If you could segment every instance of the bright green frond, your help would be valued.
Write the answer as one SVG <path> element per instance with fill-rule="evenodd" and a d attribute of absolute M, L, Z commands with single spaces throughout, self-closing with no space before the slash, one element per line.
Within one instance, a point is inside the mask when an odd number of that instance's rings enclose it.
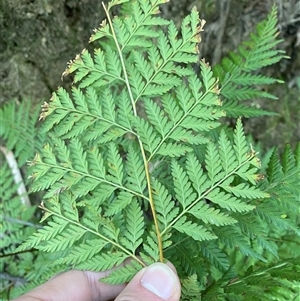
<path fill-rule="evenodd" d="M 105 215 L 108 216 L 113 216 L 119 213 L 131 203 L 134 196 L 129 192 L 125 191 L 120 191 L 115 198 L 108 206 L 107 210 L 105 210 Z"/>
<path fill-rule="evenodd" d="M 43 130 L 48 133 L 47 140 L 31 163 L 32 192 L 46 191 L 41 204 L 44 224 L 16 250 L 24 255 L 35 247 L 42 254 L 48 254 L 53 266 L 62 270 L 70 267 L 83 270 L 102 271 L 121 265 L 126 259 L 131 259 L 132 263 L 115 270 L 101 281 L 112 284 L 128 282 L 141 268 L 158 261 L 170 260 L 175 264 L 180 278 L 184 279 L 182 300 L 196 300 L 200 298 L 240 300 L 238 296 L 246 296 L 244 300 L 259 299 L 264 289 L 258 283 L 260 273 L 268 280 L 285 289 L 284 294 L 290 293 L 285 283 L 293 280 L 292 274 L 299 265 L 288 262 L 288 257 L 298 257 L 296 238 L 299 233 L 299 178 L 300 146 L 293 152 L 288 145 L 280 158 L 275 152 L 271 155 L 265 177 L 261 174 L 259 160 L 244 132 L 241 117 L 272 115 L 254 106 L 248 106 L 241 101 L 258 97 L 274 98 L 264 86 L 281 82 L 260 73 L 260 69 L 281 59 L 284 55 L 278 50 L 276 9 L 272 10 L 267 19 L 258 25 L 255 34 L 212 69 L 204 59 L 200 61 L 198 51 L 204 24 L 195 7 L 179 26 L 158 16 L 160 7 L 167 0 L 112 0 L 107 6 L 103 4 L 107 19 L 95 31 L 90 41 L 96 42 L 92 51 L 86 49 L 71 62 L 63 75 L 74 73 L 74 83 L 69 91 L 60 87 L 42 107 Z M 23 103 L 19 106 L 9 105 L 0 110 L 0 116 L 4 123 L 0 128 L 0 135 L 5 147 L 20 157 L 24 151 L 18 144 L 19 140 L 32 149 L 36 118 L 30 119 L 29 107 Z M 19 195 L 13 179 L 8 180 L 12 173 L 6 164 L 0 171 L 3 177 L 0 208 L 12 213 L 15 209 L 27 221 L 34 209 L 21 213 L 17 209 Z M 23 234 L 12 230 L 23 230 L 19 216 L 12 215 L 17 227 L 4 215 L 4 230 L 19 243 Z M 225 115 L 238 118 L 234 131 L 221 121 Z M 280 294 L 271 289 L 264 296 L 269 300 Z M 4 238 L 5 252 L 13 252 L 9 240 Z M 286 257 L 282 264 L 282 274 L 275 263 Z M 274 263 L 274 269 L 264 268 Z M 120 9 L 113 8 L 120 4 Z"/>
<path fill-rule="evenodd" d="M 247 118 L 253 117 L 268 116 L 272 116 L 277 114 L 270 112 L 269 112 L 258 107 L 253 106 L 249 107 L 244 104 L 233 100 L 231 99 L 223 103 L 223 107 L 222 107 L 226 113 L 226 116 L 236 118 L 243 116 Z"/>
<path fill-rule="evenodd" d="M 172 197 L 164 186 L 156 180 L 154 180 L 152 184 L 153 192 L 152 191 L 153 195 L 154 202 L 158 215 L 157 217 L 159 221 L 162 225 L 164 230 L 171 222 L 172 222 L 177 215 L 179 210 L 179 208 L 175 207 L 175 203 L 172 199 Z"/>
<path fill-rule="evenodd" d="M 40 245 L 42 241 L 46 241 L 51 239 L 55 237 L 61 233 L 68 224 L 68 221 L 61 219 L 57 219 L 54 221 L 50 221 L 47 226 L 45 226 L 41 229 L 40 229 L 35 233 L 25 242 L 16 250 L 24 250 L 39 246 Z"/>
<path fill-rule="evenodd" d="M 109 175 L 107 177 L 110 181 L 115 182 L 121 185 L 123 184 L 124 171 L 122 159 L 119 153 L 118 152 L 116 145 L 112 143 L 111 142 L 108 146 L 107 153 L 108 153 L 107 158 L 107 166 L 108 166 L 107 170 Z"/>
<path fill-rule="evenodd" d="M 206 224 L 212 224 L 217 226 L 221 226 L 233 224 L 237 222 L 235 219 L 226 214 L 222 212 L 220 212 L 220 209 L 216 209 L 203 202 L 198 202 L 193 208 L 188 211 L 190 213 L 196 217 L 198 219 L 202 221 Z"/>
<path fill-rule="evenodd" d="M 200 195 L 210 186 L 210 182 L 207 177 L 206 173 L 204 173 L 203 169 L 199 161 L 193 153 L 189 153 L 187 156 L 186 166 L 187 170 L 187 173 L 192 184 L 198 195 Z"/>
<path fill-rule="evenodd" d="M 222 188 L 226 191 L 231 193 L 237 197 L 246 198 L 248 199 L 263 198 L 269 197 L 270 196 L 266 193 L 258 189 L 253 186 L 250 186 L 244 183 L 242 183 L 236 186 L 225 185 L 221 185 Z"/>
<path fill-rule="evenodd" d="M 186 217 L 183 217 L 178 220 L 177 221 L 173 226 L 176 230 L 187 235 L 191 237 L 195 240 L 201 241 L 206 240 L 210 240 L 218 238 L 214 235 L 215 234 L 209 232 L 207 229 L 200 225 L 199 225 L 187 220 Z"/>
<path fill-rule="evenodd" d="M 154 262 L 159 260 L 159 251 L 157 247 L 157 238 L 155 232 L 151 229 L 152 230 L 148 230 L 148 234 L 146 240 L 147 241 L 143 243 L 144 257 L 145 255 L 151 258 Z"/>
<path fill-rule="evenodd" d="M 217 180 L 218 179 L 224 178 L 225 174 L 222 170 L 222 166 L 220 163 L 220 157 L 217 149 L 215 145 L 211 143 L 210 142 L 207 146 L 207 149 L 205 159 L 206 171 L 207 169 L 209 179 L 213 182 L 214 181 L 216 181 L 217 174 L 218 176 Z M 221 172 L 221 176 L 220 174 Z"/>
<path fill-rule="evenodd" d="M 121 252 L 112 252 L 114 253 L 109 252 L 109 254 L 105 253 L 106 252 L 101 252 L 101 254 L 97 254 L 91 258 L 77 264 L 76 268 L 84 270 L 97 271 L 104 271 L 112 268 L 113 267 L 118 266 L 129 256 Z M 102 247 L 102 243 L 99 243 L 99 246 L 95 247 L 95 249 Z"/>
<path fill-rule="evenodd" d="M 172 126 L 169 121 L 167 117 L 166 116 L 165 117 L 163 112 L 157 104 L 150 99 L 146 100 L 145 101 L 145 109 L 147 116 L 148 119 L 162 137 L 166 136 L 170 130 Z"/>
<path fill-rule="evenodd" d="M 158 145 L 160 141 L 160 138 L 158 134 L 154 128 L 149 122 L 142 118 L 137 117 L 134 122 L 135 126 L 135 129 L 146 150 L 150 152 L 151 154 L 155 151 L 154 150 Z"/>
<path fill-rule="evenodd" d="M 133 147 L 132 145 L 129 145 L 127 156 L 126 165 L 126 174 L 127 172 L 126 182 L 125 186 L 132 190 L 136 191 L 142 195 L 143 194 L 146 187 L 146 181 L 143 162 L 141 156 L 136 151 Z"/>
<path fill-rule="evenodd" d="M 172 160 L 171 165 L 173 179 L 175 196 L 176 196 L 176 200 L 179 201 L 182 206 L 184 210 L 193 202 L 194 202 L 197 196 L 197 194 L 193 191 L 191 182 L 190 182 L 187 174 L 185 170 L 178 164 L 176 160 Z"/>
<path fill-rule="evenodd" d="M 232 171 L 237 167 L 238 163 L 236 160 L 236 157 L 232 146 L 230 141 L 223 130 L 222 130 L 220 134 L 218 143 L 219 145 L 219 153 L 221 162 L 223 169 L 225 172 L 227 174 Z"/>
<path fill-rule="evenodd" d="M 230 194 L 219 190 L 220 189 L 216 189 L 212 191 L 205 197 L 208 199 L 212 202 L 218 205 L 222 208 L 235 212 L 246 212 L 254 209 L 256 207 L 254 206 L 246 203 L 237 198 Z"/>
<path fill-rule="evenodd" d="M 68 264 L 77 265 L 85 262 L 91 258 L 92 258 L 102 250 L 107 244 L 107 242 L 103 241 L 100 239 L 91 239 L 71 249 L 71 251 L 66 257 L 59 259 L 53 263 L 56 264 Z"/>
<path fill-rule="evenodd" d="M 268 18 L 257 25 L 256 33 L 251 35 L 249 39 L 240 46 L 236 52 L 230 52 L 228 57 L 223 58 L 221 62 L 214 67 L 214 75 L 219 78 L 221 86 L 221 94 L 224 98 L 224 109 L 229 115 L 234 117 L 243 116 L 247 117 L 254 116 L 269 115 L 269 112 L 259 111 L 239 103 L 238 101 L 259 97 L 266 98 L 273 98 L 275 97 L 259 88 L 263 85 L 268 85 L 280 81 L 270 77 L 266 76 L 257 75 L 257 71 L 264 67 L 275 63 L 285 57 L 283 52 L 275 47 L 282 41 L 277 39 L 278 31 L 276 24 L 277 22 L 277 11 L 274 5 L 272 10 L 268 16 Z"/>
<path fill-rule="evenodd" d="M 246 137 L 245 137 L 243 128 L 242 124 L 241 119 L 238 119 L 237 122 L 235 131 L 234 136 L 234 148 L 236 157 L 237 157 L 238 163 L 239 165 L 243 164 L 241 163 L 246 160 L 248 156 L 249 148 L 249 147 L 246 141 Z"/>
<path fill-rule="evenodd" d="M 0 108 L 0 133 L 1 145 L 7 149 L 7 153 L 12 150 L 17 161 L 19 166 L 24 165 L 29 158 L 33 157 L 35 150 L 40 147 L 38 139 L 37 131 L 35 127 L 38 117 L 38 109 L 31 110 L 30 101 L 24 100 L 21 104 L 17 105 L 14 101 L 9 102 Z M 42 134 L 39 138 L 43 139 Z"/>
<path fill-rule="evenodd" d="M 126 231 L 124 235 L 124 246 L 125 246 L 134 254 L 139 246 L 140 246 L 143 240 L 142 241 L 142 236 L 144 232 L 144 222 L 143 213 L 139 205 L 136 201 L 133 200 L 127 208 L 125 215 L 125 223 Z"/>
<path fill-rule="evenodd" d="M 200 249 L 204 257 L 208 259 L 217 269 L 223 272 L 227 271 L 229 268 L 229 263 L 228 258 L 224 252 L 223 252 L 215 241 L 210 241 L 208 242 L 201 242 L 200 247 Z"/>
<path fill-rule="evenodd" d="M 131 263 L 114 271 L 107 276 L 103 278 L 101 278 L 101 282 L 107 283 L 110 284 L 122 284 L 130 281 L 134 276 L 142 267 L 142 265 L 136 262 L 132 261 L 131 262 Z"/>
<path fill-rule="evenodd" d="M 250 244 L 246 237 L 241 234 L 236 226 L 232 225 L 229 226 L 223 227 L 214 227 L 214 233 L 217 235 L 220 242 L 224 243 L 227 247 L 231 248 L 235 248 L 238 246 L 239 251 L 243 254 L 263 261 L 267 260 L 257 252 L 251 248 Z"/>

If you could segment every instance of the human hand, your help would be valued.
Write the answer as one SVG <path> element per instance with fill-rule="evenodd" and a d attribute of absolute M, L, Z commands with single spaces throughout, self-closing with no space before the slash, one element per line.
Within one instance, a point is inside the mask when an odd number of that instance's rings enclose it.
<path fill-rule="evenodd" d="M 126 285 L 110 285 L 99 282 L 99 279 L 107 276 L 109 272 L 94 272 L 74 270 L 60 274 L 56 276 L 40 286 L 12 301 L 106 301 L 110 300 L 121 301 L 161 301 L 165 300 L 170 301 L 179 301 L 181 288 L 179 280 L 175 270 L 174 266 L 169 263 L 165 264 L 161 263 L 155 263 L 138 272 L 132 280 Z"/>

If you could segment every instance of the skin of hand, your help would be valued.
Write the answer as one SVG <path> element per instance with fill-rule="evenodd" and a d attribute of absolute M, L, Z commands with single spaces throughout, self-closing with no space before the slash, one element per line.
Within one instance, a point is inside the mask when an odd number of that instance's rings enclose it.
<path fill-rule="evenodd" d="M 110 285 L 100 282 L 99 279 L 108 275 L 110 271 L 102 272 L 95 272 L 72 270 L 58 275 L 31 291 L 11 301 L 107 301 L 111 300 L 120 301 L 179 301 L 181 289 L 180 282 L 175 269 L 173 265 L 168 262 L 167 264 L 161 263 L 156 263 L 144 268 L 136 274 L 134 278 L 126 285 Z"/>

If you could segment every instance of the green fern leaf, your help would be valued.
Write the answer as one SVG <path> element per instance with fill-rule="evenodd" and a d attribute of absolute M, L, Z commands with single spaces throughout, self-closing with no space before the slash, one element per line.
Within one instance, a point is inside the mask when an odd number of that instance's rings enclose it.
<path fill-rule="evenodd" d="M 179 157 L 193 150 L 188 146 L 187 145 L 183 145 L 176 143 L 163 143 L 159 145 L 159 148 L 157 148 L 152 152 L 151 156 L 153 156 L 155 153 L 159 155 L 166 156 L 175 157 Z"/>
<path fill-rule="evenodd" d="M 135 151 L 132 145 L 129 145 L 128 152 L 127 151 L 126 171 L 127 175 L 126 180 L 126 187 L 127 187 L 131 190 L 137 191 L 140 195 L 144 194 L 144 191 L 146 187 L 146 180 L 144 172 L 144 168 L 142 159 L 139 154 Z"/>
<path fill-rule="evenodd" d="M 123 181 L 124 174 L 122 161 L 121 157 L 118 152 L 115 144 L 110 143 L 108 146 L 108 154 L 107 159 L 108 171 L 109 175 L 107 175 L 107 179 L 108 179 L 121 185 L 122 185 Z"/>
<path fill-rule="evenodd" d="M 204 173 L 204 172 L 199 161 L 193 153 L 189 153 L 187 156 L 186 166 L 187 170 L 187 173 L 191 181 L 194 188 L 198 194 L 199 195 L 200 195 L 210 186 L 210 182 L 207 177 L 206 173 Z"/>
<path fill-rule="evenodd" d="M 147 257 L 145 256 L 152 258 L 152 260 L 157 261 L 159 260 L 159 251 L 157 247 L 158 242 L 157 239 L 155 232 L 156 231 L 151 230 L 147 233 L 149 233 L 143 246 L 144 252 L 142 252 L 143 258 Z"/>
<path fill-rule="evenodd" d="M 250 247 L 250 243 L 247 240 L 243 235 L 239 233 L 238 229 L 233 225 L 229 225 L 231 226 L 221 227 L 214 227 L 214 231 L 220 241 L 230 248 L 234 248 L 238 246 L 239 251 L 243 254 L 260 260 L 266 262 L 266 259 L 257 252 Z"/>
<path fill-rule="evenodd" d="M 43 244 L 39 244 L 37 247 L 39 250 L 47 252 L 51 252 L 64 250 L 68 248 L 73 245 L 74 245 L 75 241 L 78 241 L 86 232 L 82 227 L 74 225 L 70 225 L 66 227 L 65 227 L 63 232 L 62 233 L 57 235 L 51 239 L 47 241 L 47 245 L 43 246 Z"/>
<path fill-rule="evenodd" d="M 66 264 L 71 264 L 77 266 L 78 264 L 86 262 L 88 260 L 93 257 L 103 249 L 107 244 L 107 242 L 100 239 L 93 239 L 95 240 L 90 240 L 75 247 L 74 247 L 68 255 L 60 259 L 56 260 L 53 264 L 57 265 Z"/>
<path fill-rule="evenodd" d="M 220 158 L 219 154 L 215 145 L 211 143 L 210 142 L 207 146 L 206 157 L 205 155 L 206 171 L 207 169 L 209 179 L 216 182 L 221 179 L 225 177 L 225 172 L 221 172 L 222 170 L 222 165 L 219 164 L 220 160 Z"/>
<path fill-rule="evenodd" d="M 205 279 L 205 276 L 207 273 L 206 267 L 205 267 L 203 258 L 199 256 L 199 246 L 200 242 L 198 242 L 189 237 L 182 238 L 184 236 L 180 233 L 177 234 L 174 243 L 170 248 L 166 250 L 167 258 L 172 258 L 172 263 L 179 267 L 177 270 L 178 274 L 181 279 L 187 277 L 187 275 L 193 274 L 197 275 L 201 279 Z M 185 243 L 177 243 L 181 241 Z"/>
<path fill-rule="evenodd" d="M 234 146 L 235 154 L 237 158 L 239 166 L 240 165 L 241 165 L 243 161 L 247 158 L 248 152 L 249 151 L 247 143 L 245 137 L 241 121 L 239 118 L 237 121 L 235 132 L 234 135 Z"/>
<path fill-rule="evenodd" d="M 77 264 L 76 268 L 84 270 L 97 271 L 104 271 L 112 268 L 113 267 L 118 266 L 125 261 L 125 259 L 129 256 L 122 252 L 114 252 L 107 254 L 105 252 L 101 252 L 101 255 L 97 254 L 91 258 Z"/>
<path fill-rule="evenodd" d="M 164 115 L 162 111 L 156 103 L 149 99 L 150 100 L 145 101 L 145 108 L 147 115 L 147 117 L 150 122 L 155 128 L 159 134 L 163 137 L 165 137 L 172 127 L 168 120 Z"/>
<path fill-rule="evenodd" d="M 126 191 L 120 191 L 120 192 L 117 196 L 112 203 L 110 203 L 107 209 L 106 211 L 105 209 L 105 215 L 108 216 L 112 216 L 117 214 L 118 213 L 119 213 L 125 208 L 132 202 L 133 196 L 132 194 Z"/>
<path fill-rule="evenodd" d="M 91 38 L 97 45 L 93 53 L 85 50 L 70 63 L 64 75 L 75 72 L 75 84 L 70 93 L 60 87 L 48 103 L 44 104 L 41 119 L 45 119 L 44 130 L 50 132 L 49 141 L 31 163 L 33 180 L 32 191 L 47 190 L 41 207 L 46 212 L 43 220 L 48 223 L 21 246 L 20 250 L 35 247 L 39 250 L 52 253 L 54 265 L 70 265 L 78 269 L 105 270 L 121 264 L 125 259 L 132 259 L 132 264 L 114 271 L 102 281 L 112 284 L 129 281 L 139 269 L 154 262 L 174 257 L 180 277 L 185 278 L 195 273 L 199 279 L 189 278 L 195 289 L 216 296 L 230 284 L 236 267 L 242 276 L 250 265 L 261 265 L 267 252 L 280 256 L 286 246 L 276 248 L 278 241 L 272 243 L 269 236 L 281 239 L 283 233 L 292 230 L 297 234 L 295 197 L 299 191 L 295 186 L 299 162 L 291 150 L 286 150 L 281 161 L 272 156 L 266 179 L 258 174 L 260 163 L 254 150 L 248 145 L 240 117 L 234 131 L 224 126 L 220 129 L 221 119 L 227 113 L 237 116 L 261 115 L 262 111 L 244 106 L 238 101 L 250 97 L 272 97 L 255 86 L 276 83 L 275 79 L 258 75 L 257 70 L 283 56 L 271 48 L 277 45 L 275 12 L 270 13 L 269 19 L 258 26 L 256 35 L 251 36 L 250 43 L 244 45 L 213 69 L 204 60 L 199 63 L 199 75 L 195 73 L 193 64 L 199 61 L 198 45 L 204 24 L 195 8 L 183 21 L 179 30 L 172 21 L 166 21 L 158 16 L 159 6 L 165 0 L 149 1 L 113 1 L 107 6 L 103 5 L 107 18 Z M 111 18 L 111 8 L 118 4 L 122 4 L 117 17 Z M 255 295 L 255 286 L 246 281 L 241 290 L 251 286 L 249 297 Z M 251 257 L 244 266 L 240 263 L 247 257 Z M 276 225 L 273 230 L 268 224 Z M 190 293 L 190 299 L 197 297 Z"/>
<path fill-rule="evenodd" d="M 206 196 L 207 199 L 225 209 L 236 212 L 246 212 L 254 209 L 256 207 L 255 206 L 242 202 L 238 199 L 230 194 L 228 194 L 218 189 L 215 189 Z"/>
<path fill-rule="evenodd" d="M 209 206 L 209 205 L 202 202 L 198 202 L 192 209 L 188 211 L 190 213 L 196 217 L 197 219 L 201 220 L 206 224 L 212 224 L 217 226 L 221 226 L 228 225 L 238 222 L 235 219 L 223 213 L 218 209 Z"/>
<path fill-rule="evenodd" d="M 176 198 L 181 204 L 182 205 L 184 210 L 193 202 L 194 202 L 197 196 L 193 191 L 192 186 L 188 178 L 187 174 L 179 164 L 174 160 L 172 160 L 171 164 L 173 180 L 174 184 L 174 190 Z"/>
<path fill-rule="evenodd" d="M 268 116 L 273 116 L 277 113 L 273 113 L 254 106 L 247 106 L 244 104 L 237 101 L 231 100 L 229 100 L 224 103 L 223 103 L 222 109 L 226 112 L 226 116 L 236 118 L 243 116 L 247 118 L 253 117 Z"/>
<path fill-rule="evenodd" d="M 265 76 L 252 74 L 264 67 L 276 62 L 285 57 L 282 51 L 277 49 L 273 50 L 277 44 L 281 42 L 277 37 L 277 29 L 276 25 L 277 19 L 277 10 L 274 5 L 272 10 L 268 16 L 268 18 L 257 25 L 256 33 L 251 35 L 249 40 L 239 47 L 237 52 L 230 52 L 228 57 L 223 58 L 222 62 L 214 67 L 214 75 L 220 79 L 221 89 L 221 95 L 225 98 L 224 105 L 224 109 L 229 116 L 237 117 L 242 116 L 248 117 L 265 115 L 270 115 L 270 113 L 240 104 L 238 101 L 258 97 L 275 98 L 272 95 L 261 90 L 257 85 L 265 85 L 281 81 Z"/>
<path fill-rule="evenodd" d="M 41 243 L 42 241 L 46 241 L 51 239 L 62 232 L 64 228 L 68 225 L 68 221 L 61 219 L 55 219 L 57 220 L 50 221 L 47 226 L 45 226 L 41 229 L 40 229 L 35 233 L 24 243 L 17 249 L 17 252 L 35 247 L 38 247 Z"/>
<path fill-rule="evenodd" d="M 125 220 L 126 224 L 125 225 L 127 230 L 124 235 L 124 239 L 122 240 L 126 240 L 124 244 L 133 254 L 137 251 L 136 250 L 142 242 L 142 238 L 141 238 L 144 232 L 144 225 L 143 214 L 138 203 L 134 201 L 132 201 L 129 206 L 128 206 L 126 211 Z"/>
<path fill-rule="evenodd" d="M 222 166 L 222 167 L 226 174 L 233 171 L 236 167 L 237 167 L 238 163 L 236 160 L 235 154 L 230 141 L 223 130 L 222 130 L 219 137 L 219 149 L 220 159 Z"/>
<path fill-rule="evenodd" d="M 219 270 L 224 272 L 228 270 L 229 268 L 229 263 L 228 259 L 226 255 L 213 240 L 209 242 L 201 242 L 200 247 L 200 249 L 203 255 Z"/>
<path fill-rule="evenodd" d="M 184 233 L 191 237 L 195 240 L 201 241 L 206 240 L 210 240 L 218 238 L 213 234 L 208 231 L 208 230 L 201 226 L 191 222 L 192 221 L 187 221 L 185 217 L 183 217 L 176 221 L 176 222 L 173 226 L 176 230 L 182 233 Z"/>
<path fill-rule="evenodd" d="M 193 275 L 183 280 L 181 284 L 182 286 L 182 300 L 185 301 L 195 301 L 199 300 L 199 296 L 201 295 L 201 291 L 202 291 L 199 284 L 197 280 L 197 276 L 195 275 Z"/>
<path fill-rule="evenodd" d="M 101 278 L 101 282 L 112 284 L 122 284 L 130 281 L 133 277 L 142 267 L 141 265 L 133 261 L 132 261 L 130 265 L 125 265 L 127 266 L 118 269 L 114 271 L 107 276 L 103 278 Z"/>
<path fill-rule="evenodd" d="M 160 222 L 163 226 L 164 230 L 174 219 L 177 215 L 179 210 L 180 209 L 175 207 L 175 203 L 172 199 L 172 197 L 164 186 L 156 180 L 155 179 L 152 183 L 153 195 L 154 202 L 158 215 L 157 217 Z"/>
<path fill-rule="evenodd" d="M 9 102 L 0 109 L 0 137 L 2 141 L 3 139 L 2 146 L 5 147 L 9 151 L 13 151 L 15 157 L 17 161 L 19 166 L 23 166 L 29 158 L 33 157 L 35 152 L 36 148 L 40 148 L 39 138 L 43 141 L 40 142 L 45 143 L 43 142 L 44 136 L 42 135 L 38 136 L 35 126 L 38 118 L 38 109 L 32 109 L 30 105 L 30 101 L 24 100 L 19 106 L 13 101 Z"/>
<path fill-rule="evenodd" d="M 145 149 L 151 153 L 153 153 L 155 149 L 158 145 L 160 140 L 153 126 L 145 120 L 142 118 L 136 118 L 135 123 L 136 131 L 137 133 L 144 145 Z"/>
<path fill-rule="evenodd" d="M 257 189 L 253 186 L 249 186 L 244 183 L 242 183 L 238 185 L 233 187 L 228 185 L 221 185 L 222 188 L 228 192 L 229 192 L 238 197 L 247 198 L 249 199 L 254 198 L 265 198 L 270 196 L 268 194 Z"/>

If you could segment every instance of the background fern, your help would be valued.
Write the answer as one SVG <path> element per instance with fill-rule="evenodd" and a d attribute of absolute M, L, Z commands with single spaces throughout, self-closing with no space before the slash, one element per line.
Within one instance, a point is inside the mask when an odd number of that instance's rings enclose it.
<path fill-rule="evenodd" d="M 203 300 L 237 298 L 247 289 L 247 299 L 260 297 L 255 291 L 259 277 L 274 284 L 267 293 L 272 297 L 296 292 L 295 272 L 299 271 L 296 247 L 287 256 L 282 256 L 285 236 L 290 235 L 293 247 L 299 234 L 297 215 L 298 208 L 296 183 L 299 172 L 299 147 L 295 153 L 287 147 L 281 164 L 275 152 L 271 157 L 266 179 L 259 173 L 260 164 L 257 154 L 247 142 L 240 117 L 236 122 L 235 128 L 220 126 L 225 113 L 230 116 L 258 116 L 266 113 L 237 102 L 255 96 L 271 97 L 255 86 L 275 83 L 275 79 L 253 74 L 266 65 L 280 60 L 284 54 L 272 48 L 276 45 L 276 9 L 272 10 L 267 20 L 258 25 L 257 32 L 245 46 L 213 69 L 203 60 L 199 61 L 197 48 L 204 22 L 200 20 L 196 8 L 183 21 L 179 32 L 173 22 L 164 20 L 157 15 L 159 6 L 163 1 L 123 1 L 119 18 L 111 18 L 111 8 L 121 1 L 111 1 L 106 9 L 107 17 L 91 38 L 95 45 L 94 55 L 85 50 L 70 63 L 63 75 L 75 72 L 74 86 L 70 92 L 60 87 L 53 95 L 49 103 L 44 103 L 41 115 L 44 132 L 50 132 L 46 143 L 31 163 L 32 192 L 46 191 L 41 207 L 44 211 L 45 226 L 32 235 L 16 251 L 24 251 L 34 248 L 51 260 L 53 271 L 59 268 L 76 268 L 94 270 L 104 270 L 119 264 L 127 258 L 132 258 L 132 264 L 112 273 L 103 282 L 122 283 L 128 281 L 141 267 L 156 261 L 169 259 L 175 264 L 183 283 L 183 300 L 199 299 L 201 293 Z M 196 73 L 193 64 L 199 62 L 200 74 Z M 276 289 L 280 283 L 282 291 Z"/>

